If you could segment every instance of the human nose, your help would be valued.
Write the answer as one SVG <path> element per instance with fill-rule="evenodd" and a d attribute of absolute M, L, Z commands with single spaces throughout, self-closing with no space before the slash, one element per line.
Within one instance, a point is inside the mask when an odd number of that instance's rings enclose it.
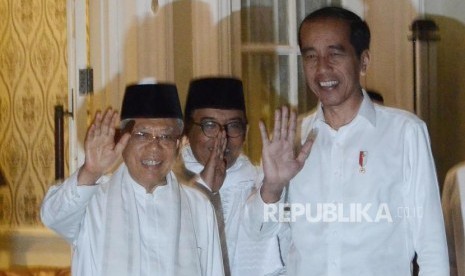
<path fill-rule="evenodd" d="M 161 143 L 162 143 L 160 138 L 159 136 L 151 135 L 150 136 L 147 140 L 147 144 L 151 147 L 162 147 Z"/>
<path fill-rule="evenodd" d="M 220 135 L 223 131 L 227 131 L 227 125 L 223 125 L 219 123 L 218 124 L 219 129 L 218 133 L 220 133 Z"/>
<path fill-rule="evenodd" d="M 330 69 L 330 64 L 327 56 L 320 56 L 317 61 L 316 70 L 318 72 L 324 72 Z"/>
<path fill-rule="evenodd" d="M 150 149 L 157 149 L 162 148 L 162 147 L 159 140 L 155 137 L 151 139 L 150 139 L 147 144 L 147 147 Z"/>
<path fill-rule="evenodd" d="M 220 130 L 219 135 L 221 137 L 226 137 L 226 139 L 229 139 L 227 125 L 222 125 Z"/>

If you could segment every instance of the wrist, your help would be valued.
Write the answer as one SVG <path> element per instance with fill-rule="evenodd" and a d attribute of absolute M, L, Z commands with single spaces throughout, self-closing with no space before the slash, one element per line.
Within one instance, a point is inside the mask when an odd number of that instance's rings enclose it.
<path fill-rule="evenodd" d="M 268 204 L 270 203 L 274 203 L 280 200 L 283 189 L 283 188 L 272 189 L 268 183 L 264 182 L 260 189 L 260 194 L 262 198 L 263 201 Z"/>
<path fill-rule="evenodd" d="M 220 189 L 223 183 L 224 179 L 220 183 L 218 180 L 211 177 L 208 177 L 206 172 L 205 171 L 200 172 L 197 178 L 198 181 L 197 182 L 206 186 L 213 192 L 218 192 Z"/>
<path fill-rule="evenodd" d="M 97 181 L 103 174 L 99 172 L 93 172 L 87 169 L 84 164 L 79 170 L 77 179 L 78 181 L 78 185 L 95 185 L 95 184 Z"/>

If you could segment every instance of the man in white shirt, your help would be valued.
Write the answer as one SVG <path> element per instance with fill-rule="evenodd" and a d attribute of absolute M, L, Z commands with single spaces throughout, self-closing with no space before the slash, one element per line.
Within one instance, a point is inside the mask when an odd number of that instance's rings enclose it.
<path fill-rule="evenodd" d="M 263 236 L 272 235 L 283 221 L 290 225 L 292 241 L 287 264 L 288 275 L 368 275 L 412 275 L 411 262 L 417 252 L 420 275 L 449 276 L 447 248 L 436 174 L 426 125 L 414 115 L 405 111 L 374 104 L 360 84 L 360 76 L 365 74 L 370 59 L 369 52 L 370 33 L 367 24 L 355 14 L 342 8 L 328 7 L 315 11 L 306 17 L 299 28 L 299 42 L 307 85 L 320 99 L 315 113 L 304 118 L 300 126 L 296 126 L 296 115 L 285 108 L 276 111 L 272 138 L 268 138 L 264 124 L 260 123 L 263 145 L 263 165 L 265 177 L 259 193 L 251 197 L 246 209 L 246 216 L 252 231 Z M 301 149 L 295 153 L 292 148 L 297 127 L 301 128 Z M 289 184 L 288 205 L 279 204 L 283 199 L 283 188 Z M 291 211 L 282 215 L 285 207 Z"/>
<path fill-rule="evenodd" d="M 242 82 L 238 79 L 230 77 L 205 77 L 192 80 L 189 87 L 185 110 L 185 117 L 187 144 L 182 148 L 179 166 L 175 171 L 179 174 L 178 178 L 195 180 L 198 187 L 211 197 L 217 210 L 219 222 L 223 221 L 224 225 L 219 223 L 220 235 L 224 234 L 225 239 L 223 243 L 226 275 L 235 275 L 240 276 L 281 275 L 284 271 L 280 248 L 284 250 L 285 246 L 285 240 L 275 235 L 257 242 L 249 237 L 242 226 L 244 205 L 251 193 L 255 190 L 259 173 L 257 169 L 241 151 L 245 140 L 247 120 Z"/>
<path fill-rule="evenodd" d="M 171 169 L 176 159 L 183 127 L 182 114 L 176 87 L 171 84 L 143 84 L 127 86 L 121 112 L 122 136 L 116 144 L 114 140 L 118 114 L 109 108 L 104 115 L 97 113 L 85 139 L 85 162 L 81 168 L 61 184 L 51 187 L 42 203 L 41 216 L 43 223 L 64 237 L 73 247 L 72 274 L 86 276 L 118 276 L 173 275 L 199 275 L 211 276 L 224 275 L 218 234 L 214 210 L 207 197 L 196 190 L 178 183 Z M 122 156 L 123 162 L 110 178 L 103 177 Z"/>

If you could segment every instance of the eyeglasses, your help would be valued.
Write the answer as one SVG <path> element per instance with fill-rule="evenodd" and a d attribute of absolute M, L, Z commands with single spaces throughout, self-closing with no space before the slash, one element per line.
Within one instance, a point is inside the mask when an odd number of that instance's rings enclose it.
<path fill-rule="evenodd" d="M 228 137 L 233 138 L 239 137 L 240 136 L 244 134 L 245 125 L 243 122 L 237 121 L 232 122 L 222 125 L 217 122 L 213 121 L 206 121 L 199 123 L 193 122 L 194 125 L 200 126 L 204 135 L 210 138 L 218 137 L 217 136 L 221 130 L 225 130 Z"/>
<path fill-rule="evenodd" d="M 141 131 L 131 133 L 131 137 L 134 142 L 138 144 L 145 144 L 152 143 L 155 141 L 157 141 L 159 145 L 165 148 L 172 148 L 176 147 L 179 138 L 178 136 L 166 135 L 157 135 L 155 136 L 150 133 Z"/>

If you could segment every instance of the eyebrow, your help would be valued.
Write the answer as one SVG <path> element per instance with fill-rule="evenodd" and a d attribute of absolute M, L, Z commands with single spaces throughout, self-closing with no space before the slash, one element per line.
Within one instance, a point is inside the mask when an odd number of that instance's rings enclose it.
<path fill-rule="evenodd" d="M 216 118 L 212 117 L 201 117 L 200 120 L 216 120 Z"/>
<path fill-rule="evenodd" d="M 154 132 L 152 131 L 159 132 L 165 132 L 169 131 L 174 132 L 175 128 L 170 126 L 168 127 L 157 127 L 155 128 L 147 126 L 141 126 L 133 129 L 135 130 L 133 131 L 143 131 L 148 130 Z"/>
<path fill-rule="evenodd" d="M 301 54 L 304 54 L 311 51 L 315 51 L 314 47 L 306 47 L 301 50 Z"/>
<path fill-rule="evenodd" d="M 230 118 L 226 121 L 228 122 L 237 121 L 243 121 L 243 118 L 241 117 L 232 117 L 234 118 Z M 204 117 L 200 118 L 200 121 L 210 120 L 213 121 L 218 121 L 218 119 L 213 117 Z"/>
<path fill-rule="evenodd" d="M 335 44 L 333 45 L 329 45 L 327 48 L 329 49 L 343 51 L 344 51 L 345 53 L 346 49 L 342 44 Z M 306 47 L 301 50 L 301 54 L 304 54 L 311 51 L 316 51 L 314 47 Z"/>
<path fill-rule="evenodd" d="M 336 45 L 331 45 L 327 48 L 341 51 L 346 51 L 346 49 L 343 45 L 339 44 L 334 44 Z"/>

